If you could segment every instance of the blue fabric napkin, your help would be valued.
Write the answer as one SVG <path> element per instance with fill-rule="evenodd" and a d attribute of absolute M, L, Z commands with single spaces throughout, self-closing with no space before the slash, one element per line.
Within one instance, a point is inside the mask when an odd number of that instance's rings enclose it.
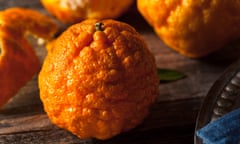
<path fill-rule="evenodd" d="M 219 118 L 211 122 L 202 128 L 197 131 L 197 136 L 202 139 L 204 144 L 240 144 L 240 108 L 226 114 Z"/>

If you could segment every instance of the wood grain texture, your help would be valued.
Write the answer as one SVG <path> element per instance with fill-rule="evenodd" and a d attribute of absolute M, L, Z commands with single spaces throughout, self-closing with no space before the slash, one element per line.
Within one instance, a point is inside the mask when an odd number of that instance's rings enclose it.
<path fill-rule="evenodd" d="M 188 76 L 181 80 L 172 83 L 160 84 L 159 89 L 158 103 L 153 108 L 151 113 L 143 123 L 135 129 L 117 136 L 107 141 L 101 141 L 93 139 L 81 140 L 64 130 L 58 128 L 50 122 L 43 110 L 38 91 L 37 76 L 34 77 L 26 86 L 21 89 L 15 97 L 11 99 L 7 105 L 0 111 L 0 144 L 56 144 L 67 144 L 71 143 L 86 144 L 161 144 L 177 144 L 181 143 L 188 144 L 192 144 L 193 140 L 195 123 L 196 119 L 202 100 L 206 95 L 211 86 L 228 66 L 239 58 L 240 52 L 240 46 L 238 42 L 232 42 L 219 51 L 201 59 L 192 59 L 182 56 L 165 45 L 141 16 L 134 5 L 128 12 L 118 19 L 131 25 L 142 35 L 151 51 L 155 56 L 158 67 L 177 70 L 184 73 Z M 22 7 L 33 8 L 45 14 L 49 14 L 43 8 L 39 1 L 31 0 L 0 0 L 0 10 L 15 6 Z M 35 48 L 35 50 L 41 61 L 43 61 L 46 54 L 44 46 L 36 45 L 35 41 L 31 40 Z"/>
<path fill-rule="evenodd" d="M 41 105 L 31 105 L 23 107 L 24 106 L 0 111 L 0 143 L 13 144 L 26 144 L 47 144 L 45 143 L 54 144 L 60 144 L 58 143 L 67 144 L 71 143 L 86 144 L 139 144 L 144 143 L 161 144 L 168 143 L 179 144 L 179 142 L 189 143 L 189 144 L 193 142 L 193 137 L 195 124 L 195 120 L 198 113 L 199 107 L 201 103 L 201 99 L 190 99 L 186 100 L 183 100 L 171 102 L 161 102 L 154 105 L 150 114 L 141 125 L 134 129 L 128 132 L 119 135 L 109 140 L 102 141 L 94 139 L 89 139 L 83 140 L 79 139 L 70 133 L 62 129 L 58 128 L 53 124 L 49 120 L 43 111 Z"/>

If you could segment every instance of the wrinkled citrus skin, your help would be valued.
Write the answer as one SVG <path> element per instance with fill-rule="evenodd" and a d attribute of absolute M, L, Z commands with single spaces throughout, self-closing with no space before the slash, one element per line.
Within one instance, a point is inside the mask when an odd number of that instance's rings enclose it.
<path fill-rule="evenodd" d="M 26 33 L 30 33 L 41 37 L 46 39 L 50 39 L 57 30 L 57 26 L 47 17 L 35 11 L 29 9 L 17 8 L 12 8 L 0 12 L 0 93 L 1 91 L 0 98 L 0 108 L 13 96 L 17 93 L 17 91 L 29 81 L 33 76 L 35 74 L 40 71 L 40 63 L 33 49 L 26 39 Z"/>
<path fill-rule="evenodd" d="M 173 0 L 138 0 L 137 3 L 138 9 L 143 16 L 154 28 L 154 29 L 161 39 L 170 47 L 174 49 L 180 53 L 186 56 L 196 58 L 205 56 L 211 53 L 220 49 L 227 43 L 240 37 L 240 0 Z"/>
<path fill-rule="evenodd" d="M 39 76 L 40 97 L 44 105 L 44 108 L 52 122 L 61 127 L 70 131 L 74 134 L 81 138 L 89 138 L 108 139 L 122 132 L 130 130 L 142 122 L 147 115 L 150 107 L 155 101 L 158 94 L 158 88 L 159 80 L 156 71 L 156 66 L 154 58 L 150 52 L 141 36 L 130 26 L 124 23 L 112 20 L 102 20 L 103 31 L 96 31 L 94 26 L 97 20 L 86 20 L 67 29 L 62 35 L 49 45 L 48 53 Z"/>
<path fill-rule="evenodd" d="M 41 0 L 42 3 L 45 8 L 52 14 L 62 21 L 66 23 L 75 23 L 85 19 L 99 19 L 116 18 L 120 16 L 122 14 L 133 4 L 134 0 L 110 0 L 112 1 L 106 0 L 70 0 L 72 1 L 66 0 Z"/>

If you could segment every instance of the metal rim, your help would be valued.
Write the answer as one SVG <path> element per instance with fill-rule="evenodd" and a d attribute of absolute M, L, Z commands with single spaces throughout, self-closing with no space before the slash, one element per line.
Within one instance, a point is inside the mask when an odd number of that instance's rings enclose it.
<path fill-rule="evenodd" d="M 240 99 L 240 60 L 239 60 L 227 68 L 224 72 L 219 78 L 213 85 L 209 91 L 203 102 L 197 118 L 195 130 L 194 141 L 195 144 L 203 144 L 202 140 L 199 139 L 196 135 L 196 131 L 204 126 L 208 123 L 215 120 L 216 119 L 229 112 L 240 106 L 239 100 L 237 99 Z"/>

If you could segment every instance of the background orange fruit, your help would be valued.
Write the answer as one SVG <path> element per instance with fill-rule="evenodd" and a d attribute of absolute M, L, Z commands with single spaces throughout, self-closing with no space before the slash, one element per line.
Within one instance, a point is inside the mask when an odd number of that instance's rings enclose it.
<path fill-rule="evenodd" d="M 182 1 L 174 0 L 137 0 L 137 5 L 139 11 L 154 29 L 161 39 L 171 48 L 186 56 L 196 58 L 205 56 L 213 52 L 218 50 L 231 41 L 238 39 L 240 36 L 240 0 L 186 0 Z"/>
<path fill-rule="evenodd" d="M 40 97 L 44 105 L 44 108 L 52 122 L 61 127 L 66 129 L 81 138 L 87 138 L 94 137 L 100 139 L 105 139 L 110 138 L 122 132 L 127 131 L 135 127 L 142 122 L 149 112 L 150 106 L 155 102 L 158 92 L 159 79 L 158 79 L 154 57 L 148 49 L 143 39 L 135 29 L 129 25 L 124 23 L 112 20 L 103 20 L 99 22 L 96 20 L 87 20 L 77 24 L 73 25 L 54 41 L 48 45 L 48 53 L 39 76 Z"/>
<path fill-rule="evenodd" d="M 62 21 L 66 23 L 75 23 L 85 19 L 99 19 L 116 18 L 123 14 L 132 4 L 135 0 L 69 0 L 41 0 L 42 3 L 45 8 L 52 14 Z"/>
<path fill-rule="evenodd" d="M 46 39 L 50 39 L 54 34 L 57 30 L 57 27 L 51 19 L 34 10 L 19 8 L 12 8 L 0 12 L 0 92 L 1 90 L 0 99 L 0 107 L 2 107 L 10 98 L 16 94 L 18 90 L 26 84 L 40 69 L 40 64 L 39 60 L 30 44 L 27 40 L 26 36 L 30 33 L 42 38 Z"/>

